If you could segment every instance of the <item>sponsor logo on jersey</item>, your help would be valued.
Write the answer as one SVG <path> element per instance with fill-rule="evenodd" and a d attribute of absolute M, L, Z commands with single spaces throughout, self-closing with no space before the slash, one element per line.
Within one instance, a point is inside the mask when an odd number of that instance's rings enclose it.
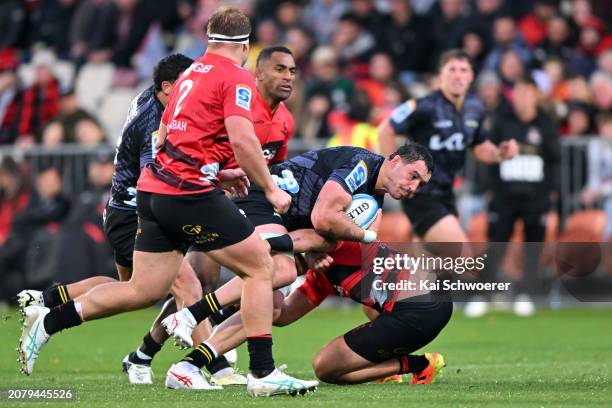
<path fill-rule="evenodd" d="M 368 170 L 366 164 L 362 159 L 348 175 L 345 179 L 345 181 L 351 192 L 354 192 L 360 187 L 366 183 L 368 174 Z"/>
<path fill-rule="evenodd" d="M 252 95 L 251 88 L 246 85 L 238 84 L 236 87 L 236 99 L 235 101 L 236 105 L 250 112 L 250 103 Z"/>
<path fill-rule="evenodd" d="M 479 125 L 477 120 L 469 119 L 465 121 L 465 125 L 469 127 L 475 128 L 479 127 L 477 126 Z"/>
<path fill-rule="evenodd" d="M 193 67 L 193 72 L 202 73 L 208 73 L 213 67 L 213 65 L 205 64 L 199 63 L 201 62 L 196 62 Z"/>
<path fill-rule="evenodd" d="M 391 115 L 391 120 L 396 123 L 400 123 L 407 119 L 414 110 L 414 107 L 410 100 L 398 106 L 396 109 L 394 109 Z"/>
<path fill-rule="evenodd" d="M 527 133 L 527 140 L 530 144 L 537 145 L 541 144 L 542 140 L 542 138 L 541 134 L 538 129 L 534 127 L 530 127 Z"/>
<path fill-rule="evenodd" d="M 448 128 L 452 127 L 453 124 L 451 120 L 442 120 L 435 122 L 434 125 L 435 128 Z"/>

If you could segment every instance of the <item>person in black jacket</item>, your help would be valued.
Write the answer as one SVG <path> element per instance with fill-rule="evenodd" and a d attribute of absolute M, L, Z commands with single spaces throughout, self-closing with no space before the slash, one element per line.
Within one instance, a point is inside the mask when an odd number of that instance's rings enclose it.
<path fill-rule="evenodd" d="M 530 315 L 535 311 L 530 297 L 535 289 L 538 281 L 537 269 L 541 245 L 534 243 L 541 243 L 545 237 L 547 215 L 550 209 L 551 200 L 558 195 L 559 183 L 560 146 L 558 128 L 548 114 L 539 108 L 539 91 L 533 79 L 522 79 L 513 86 L 513 109 L 497 119 L 493 125 L 491 136 L 496 143 L 515 138 L 519 145 L 519 154 L 513 159 L 491 167 L 492 199 L 489 205 L 489 224 L 488 233 L 490 242 L 508 242 L 513 232 L 515 221 L 521 219 L 524 224 L 524 236 L 525 246 L 523 276 L 522 280 L 515 289 L 517 294 L 514 310 L 518 315 Z M 489 265 L 496 267 L 496 257 L 504 253 L 505 245 L 497 244 L 494 250 L 490 250 Z"/>

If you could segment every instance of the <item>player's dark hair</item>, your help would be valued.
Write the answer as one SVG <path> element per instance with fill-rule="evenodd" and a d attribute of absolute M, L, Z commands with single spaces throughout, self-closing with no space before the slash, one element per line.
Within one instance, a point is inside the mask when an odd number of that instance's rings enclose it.
<path fill-rule="evenodd" d="M 422 160 L 425 164 L 429 172 L 433 173 L 435 166 L 431 155 L 428 149 L 424 146 L 418 143 L 412 142 L 408 142 L 402 146 L 395 151 L 389 158 L 390 160 L 399 155 L 403 162 L 407 164 Z"/>
<path fill-rule="evenodd" d="M 211 16 L 208 21 L 207 28 L 207 35 L 218 34 L 231 37 L 236 36 L 241 36 L 250 34 L 251 30 L 251 24 L 249 19 L 238 7 L 219 7 Z"/>
<path fill-rule="evenodd" d="M 162 82 L 167 81 L 173 83 L 183 71 L 184 71 L 193 63 L 192 59 L 181 54 L 172 54 L 165 57 L 158 62 L 154 68 L 153 77 L 155 90 L 159 92 L 162 88 Z"/>
<path fill-rule="evenodd" d="M 461 49 L 451 49 L 441 54 L 439 59 L 438 70 L 439 73 L 445 65 L 449 62 L 453 60 L 460 60 L 467 61 L 474 72 L 474 67 L 472 59 L 469 54 L 465 51 Z"/>
<path fill-rule="evenodd" d="M 273 53 L 278 52 L 282 53 L 287 54 L 293 57 L 293 53 L 287 47 L 283 46 L 273 46 L 262 49 L 259 54 L 256 61 L 256 67 L 260 67 L 261 64 L 270 59 Z"/>

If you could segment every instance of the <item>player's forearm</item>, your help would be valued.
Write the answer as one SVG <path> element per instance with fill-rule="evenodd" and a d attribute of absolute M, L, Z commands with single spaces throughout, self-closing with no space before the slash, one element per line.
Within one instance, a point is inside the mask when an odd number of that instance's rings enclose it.
<path fill-rule="evenodd" d="M 331 251 L 336 246 L 335 242 L 328 239 L 319 234 L 314 229 L 300 229 L 302 230 L 291 231 L 289 234 L 293 242 L 293 251 L 297 253 L 310 252 L 322 252 L 326 253 Z"/>
<path fill-rule="evenodd" d="M 340 212 L 333 212 L 314 220 L 313 225 L 317 233 L 330 240 L 337 241 L 353 241 L 358 242 L 363 240 L 365 236 L 365 231 L 348 218 L 348 216 L 342 211 Z"/>
<path fill-rule="evenodd" d="M 243 136 L 238 140 L 232 140 L 232 146 L 237 163 L 245 171 L 249 178 L 262 188 L 265 191 L 269 191 L 275 186 L 264 159 L 259 142 L 254 135 Z"/>

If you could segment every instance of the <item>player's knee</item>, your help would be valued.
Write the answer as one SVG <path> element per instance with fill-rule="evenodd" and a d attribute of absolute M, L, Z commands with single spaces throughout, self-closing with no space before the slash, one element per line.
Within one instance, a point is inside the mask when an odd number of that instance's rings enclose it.
<path fill-rule="evenodd" d="M 319 352 L 315 358 L 312 364 L 315 375 L 318 379 L 322 381 L 327 383 L 334 384 L 338 383 L 338 376 L 333 368 L 329 363 L 330 359 L 325 357 L 325 353 Z"/>
<path fill-rule="evenodd" d="M 203 294 L 200 282 L 192 271 L 191 273 L 180 273 L 179 275 L 173 284 L 171 292 L 179 304 L 190 305 L 202 298 Z"/>

